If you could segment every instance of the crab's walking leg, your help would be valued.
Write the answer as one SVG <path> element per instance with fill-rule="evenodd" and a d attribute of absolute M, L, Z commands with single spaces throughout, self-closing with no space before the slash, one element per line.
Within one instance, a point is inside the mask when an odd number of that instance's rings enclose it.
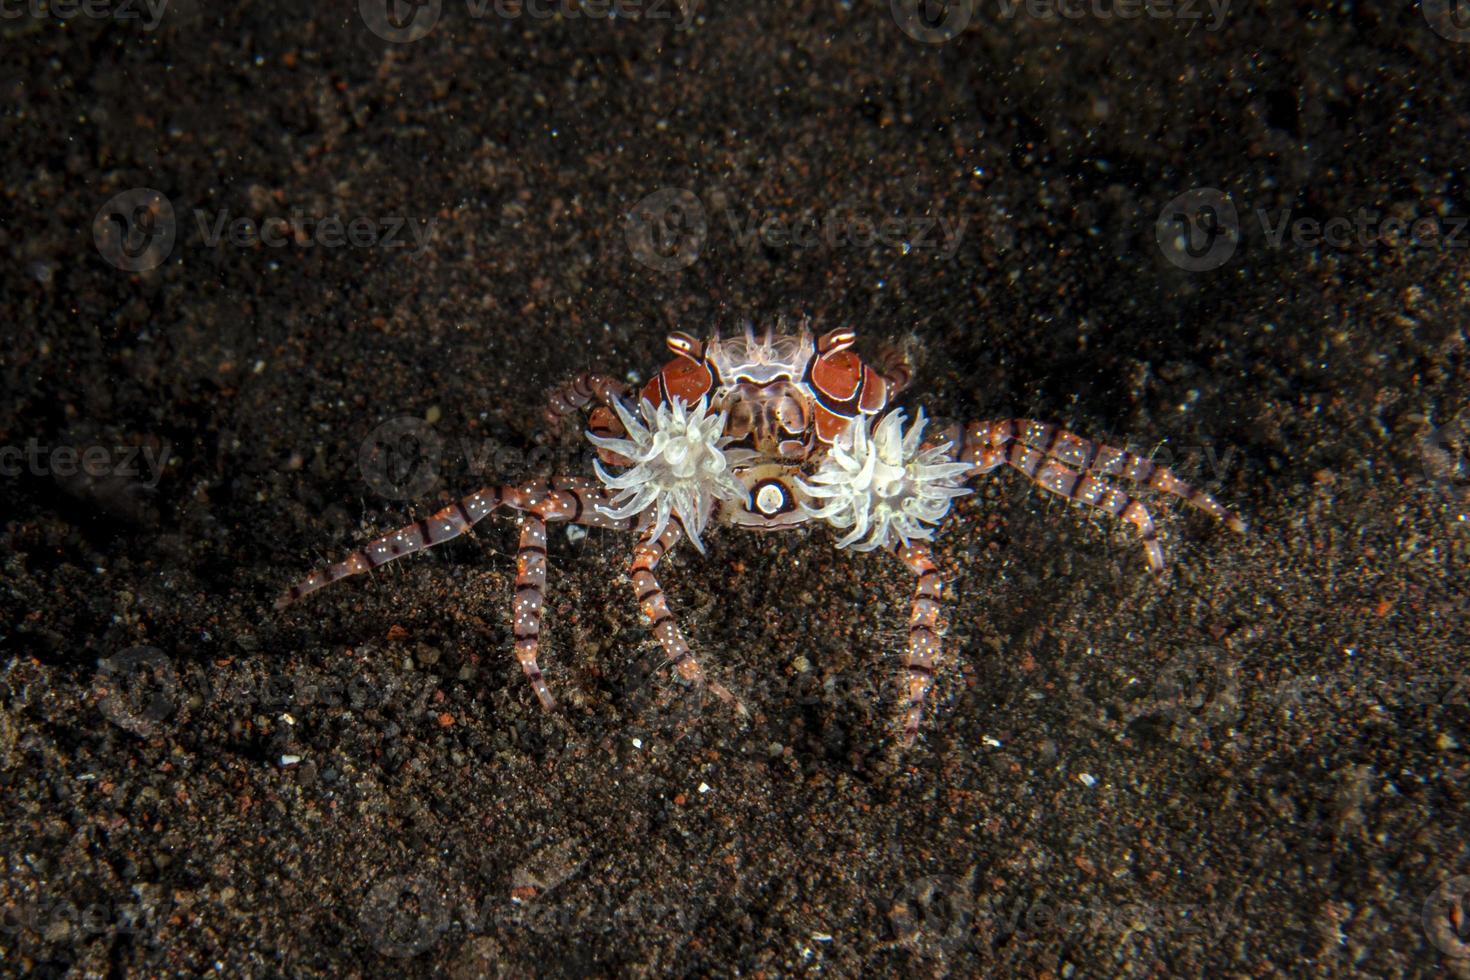
<path fill-rule="evenodd" d="M 549 434 L 557 432 L 563 419 L 581 411 L 593 402 L 599 403 L 586 417 L 587 432 L 603 438 L 622 438 L 626 432 L 613 407 L 616 402 L 629 400 L 630 392 L 628 386 L 615 379 L 596 374 L 584 374 L 551 391 L 544 417 L 552 429 L 538 437 L 538 441 L 545 441 Z M 599 448 L 596 455 L 606 464 L 622 467 L 633 463 L 607 449 Z"/>
<path fill-rule="evenodd" d="M 537 663 L 546 571 L 546 523 L 569 522 L 617 530 L 632 530 L 635 519 L 615 519 L 605 514 L 610 497 L 600 485 L 582 478 L 557 478 L 519 486 L 494 486 L 485 488 L 431 516 L 389 534 L 352 553 L 346 560 L 319 570 L 284 594 L 275 605 L 279 609 L 333 582 L 368 570 L 455 537 L 502 505 L 526 513 L 521 533 L 513 610 L 513 629 L 516 656 L 543 706 L 551 710 L 555 705 Z"/>
<path fill-rule="evenodd" d="M 890 402 L 909 386 L 915 371 L 914 344 L 911 339 L 894 343 L 886 343 L 879 348 L 874 364 L 886 383 L 886 395 Z"/>
<path fill-rule="evenodd" d="M 319 569 L 292 587 L 276 600 L 275 608 L 280 609 L 325 586 L 350 576 L 363 573 L 410 554 L 439 544 L 458 536 L 501 506 L 539 514 L 544 520 L 570 522 L 611 529 L 630 530 L 634 523 L 631 519 L 620 520 L 608 517 L 602 511 L 609 499 L 604 489 L 594 481 L 578 478 L 555 478 L 520 486 L 489 486 L 444 508 L 435 514 L 389 533 L 356 550 L 341 562 Z"/>
<path fill-rule="evenodd" d="M 320 568 L 292 587 L 275 601 L 278 610 L 327 585 L 353 575 L 364 573 L 394 560 L 454 538 L 497 509 L 506 499 L 506 493 L 516 493 L 516 487 L 487 487 L 452 504 L 426 519 L 422 519 L 379 538 L 353 552 L 343 561 Z"/>
<path fill-rule="evenodd" d="M 537 659 L 547 560 L 546 521 L 533 513 L 524 516 L 519 544 L 513 608 L 513 632 L 516 656 L 543 707 L 548 710 L 555 709 L 555 702 L 542 676 Z"/>
<path fill-rule="evenodd" d="M 525 512 L 518 548 L 512 626 L 516 657 L 543 707 L 548 710 L 555 709 L 555 702 L 543 678 L 538 662 L 540 625 L 544 602 L 547 561 L 546 523 L 551 522 L 572 522 L 613 529 L 632 529 L 633 520 L 612 518 L 601 512 L 609 498 L 604 489 L 588 480 L 576 478 L 559 478 L 517 489 L 500 488 L 506 505 Z"/>
<path fill-rule="evenodd" d="M 630 576 L 640 609 L 650 620 L 652 629 L 674 668 L 685 681 L 704 686 L 744 715 L 745 709 L 738 699 L 719 683 L 707 680 L 666 602 L 665 594 L 653 572 L 663 556 L 681 538 L 683 531 L 676 520 L 671 520 L 663 532 L 656 538 L 646 531 L 635 547 L 630 570 Z"/>
<path fill-rule="evenodd" d="M 1137 526 L 1152 571 L 1163 569 L 1163 557 L 1155 526 L 1146 508 L 1128 494 L 1116 489 L 1103 477 L 1117 476 L 1172 495 L 1224 522 L 1234 530 L 1244 532 L 1244 523 L 1209 495 L 1175 476 L 1171 471 L 1135 454 L 1089 441 L 1052 424 L 1022 419 L 1008 419 L 971 425 L 965 431 L 959 459 L 974 464 L 974 474 L 985 473 L 1006 462 L 1051 493 L 1100 508 Z"/>
<path fill-rule="evenodd" d="M 942 582 L 927 545 L 912 543 L 896 547 L 895 554 L 917 577 L 908 628 L 908 642 L 904 665 L 904 685 L 907 691 L 903 731 L 903 745 L 911 744 L 917 735 L 922 721 L 925 699 L 934 681 L 941 644 L 937 629 Z"/>
<path fill-rule="evenodd" d="M 579 411 L 595 400 L 602 405 L 610 407 L 615 399 L 624 399 L 628 393 L 628 386 L 618 380 L 602 375 L 589 373 L 581 375 L 551 391 L 546 416 L 548 422 L 557 423 L 564 417 Z"/>

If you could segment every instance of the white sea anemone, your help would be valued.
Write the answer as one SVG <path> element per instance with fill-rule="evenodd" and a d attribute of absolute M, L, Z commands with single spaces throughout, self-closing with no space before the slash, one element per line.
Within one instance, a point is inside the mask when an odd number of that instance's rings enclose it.
<path fill-rule="evenodd" d="M 948 454 L 949 442 L 921 449 L 921 440 L 926 421 L 921 408 L 912 427 L 904 431 L 905 416 L 902 410 L 894 410 L 874 424 L 870 435 L 866 419 L 861 415 L 854 419 L 828 452 L 818 470 L 800 488 L 811 497 L 827 500 L 821 507 L 810 510 L 811 516 L 824 520 L 839 529 L 852 529 L 836 543 L 838 547 L 866 551 L 888 546 L 892 535 L 902 542 L 932 539 L 932 527 L 947 514 L 952 499 L 973 491 L 956 483 L 972 466 L 954 462 Z"/>
<path fill-rule="evenodd" d="M 689 408 L 679 399 L 666 400 L 655 409 L 646 398 L 640 405 L 645 424 L 615 399 L 612 404 L 627 434 L 627 438 L 608 438 L 586 433 L 592 443 L 632 461 L 633 465 L 616 476 L 609 475 L 599 462 L 593 461 L 598 477 L 609 490 L 620 491 L 609 506 L 597 505 L 598 512 L 619 520 L 645 513 L 639 530 L 651 528 L 653 538 L 663 533 L 672 514 L 678 518 L 693 545 L 703 554 L 704 547 L 700 538 L 717 500 L 749 502 L 747 491 L 732 469 L 754 454 L 747 450 L 724 451 L 730 439 L 723 435 L 727 413 L 710 414 L 706 398 Z"/>

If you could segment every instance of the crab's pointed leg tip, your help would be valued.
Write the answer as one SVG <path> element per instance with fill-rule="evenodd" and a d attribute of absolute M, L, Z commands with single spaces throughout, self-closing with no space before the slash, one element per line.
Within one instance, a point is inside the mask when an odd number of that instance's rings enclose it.
<path fill-rule="evenodd" d="M 708 685 L 708 689 L 743 718 L 748 716 L 748 711 L 743 702 L 720 683 L 711 681 Z"/>

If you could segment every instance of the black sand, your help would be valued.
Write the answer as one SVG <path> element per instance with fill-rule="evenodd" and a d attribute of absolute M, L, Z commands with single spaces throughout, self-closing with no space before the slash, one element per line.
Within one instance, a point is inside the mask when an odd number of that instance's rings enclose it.
<path fill-rule="evenodd" d="M 434 29 L 410 44 L 384 41 L 355 7 L 173 1 L 157 22 L 4 8 L 2 255 L 3 624 L 0 628 L 0 971 L 44 975 L 567 975 L 869 973 L 1089 976 L 1470 975 L 1470 910 L 1430 900 L 1440 884 L 1469 873 L 1465 556 L 1470 528 L 1466 144 L 1470 49 L 1416 8 L 1270 6 L 1169 17 L 1042 19 L 989 2 L 946 44 L 912 41 L 884 3 L 666 7 L 614 21 L 445 2 Z M 920 745 L 890 748 L 910 579 L 894 560 L 835 551 L 825 528 L 771 537 L 714 532 L 707 557 L 682 548 L 662 577 L 705 666 L 751 707 L 748 723 L 672 681 L 623 577 L 629 537 L 553 533 L 543 666 L 564 710 L 543 715 L 509 653 L 514 524 L 497 516 L 462 540 L 273 612 L 275 595 L 314 566 L 483 484 L 589 467 L 581 448 L 533 453 L 547 388 L 587 368 L 650 376 L 670 328 L 701 333 L 784 317 L 858 328 L 864 350 L 912 334 L 926 356 L 905 404 L 949 421 L 1027 414 L 1155 452 L 1247 518 L 1244 538 L 1170 500 L 1149 496 L 1172 566 L 1152 580 L 1131 529 L 1060 504 L 1008 470 L 980 480 L 940 533 L 950 653 Z M 406 415 L 443 442 L 437 478 L 405 495 L 365 478 L 358 450 L 381 423 Z M 1229 194 L 1240 240 L 1206 223 L 1194 263 L 1155 228 L 1169 201 L 1195 187 Z M 630 247 L 627 214 L 652 193 L 695 195 L 707 226 L 671 214 L 648 254 Z M 299 240 L 236 244 L 228 229 L 240 217 L 275 231 L 295 214 Z M 1387 218 L 1431 218 L 1441 237 L 1402 242 Z M 360 245 L 335 243 L 329 216 L 363 220 Z M 1300 220 L 1346 219 L 1326 245 Z M 892 236 L 868 242 L 853 229 L 893 219 Z M 948 253 L 937 220 L 961 230 Z"/>

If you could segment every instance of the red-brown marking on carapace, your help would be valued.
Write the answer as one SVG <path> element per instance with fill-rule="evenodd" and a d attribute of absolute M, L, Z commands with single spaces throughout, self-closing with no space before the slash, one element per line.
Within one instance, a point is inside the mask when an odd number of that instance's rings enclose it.
<path fill-rule="evenodd" d="M 879 373 L 871 369 L 850 349 L 857 337 L 852 330 L 837 330 L 824 335 L 817 340 L 817 356 L 809 362 L 805 379 L 816 403 L 814 422 L 818 439 L 829 446 L 852 420 L 860 414 L 877 414 L 887 403 L 889 385 Z"/>
<path fill-rule="evenodd" d="M 666 345 L 676 356 L 674 360 L 667 363 L 643 389 L 641 396 L 657 407 L 670 398 L 678 398 L 688 405 L 695 404 L 709 393 L 716 381 L 715 375 L 704 359 L 704 345 L 690 335 L 675 331 L 666 338 Z"/>
<path fill-rule="evenodd" d="M 770 444 L 788 448 L 801 442 L 792 435 L 805 435 L 830 446 L 855 416 L 878 414 L 887 404 L 891 385 L 882 374 L 868 366 L 852 349 L 857 334 L 849 329 L 833 330 L 814 340 L 804 329 L 796 334 L 774 335 L 768 331 L 759 341 L 748 328 L 742 337 L 722 339 L 716 334 L 706 344 L 683 332 L 670 333 L 665 343 L 675 356 L 642 388 L 641 397 L 657 407 L 673 396 L 691 405 L 708 396 L 716 411 L 730 411 L 743 402 L 742 416 L 788 418 L 799 414 L 808 428 L 805 433 L 769 433 Z M 794 390 L 803 402 L 800 413 L 762 411 L 763 402 L 790 398 Z"/>

